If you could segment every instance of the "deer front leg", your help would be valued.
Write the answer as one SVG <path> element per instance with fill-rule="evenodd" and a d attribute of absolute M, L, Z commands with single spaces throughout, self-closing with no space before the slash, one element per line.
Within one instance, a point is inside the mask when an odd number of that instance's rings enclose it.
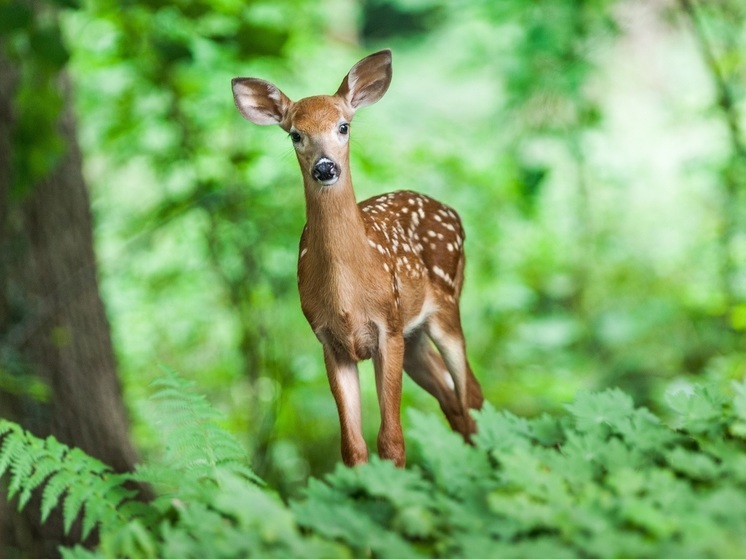
<path fill-rule="evenodd" d="M 341 432 L 341 452 L 343 461 L 348 467 L 368 462 L 368 451 L 362 433 L 361 407 L 359 378 L 357 364 L 349 358 L 340 358 L 332 349 L 324 345 L 324 358 L 331 390 L 335 399 L 339 416 Z"/>
<path fill-rule="evenodd" d="M 392 460 L 399 467 L 405 467 L 405 448 L 400 416 L 404 350 L 404 341 L 402 333 L 381 335 L 378 352 L 373 356 L 377 391 L 381 416 L 381 424 L 378 437 L 378 453 L 381 458 Z"/>

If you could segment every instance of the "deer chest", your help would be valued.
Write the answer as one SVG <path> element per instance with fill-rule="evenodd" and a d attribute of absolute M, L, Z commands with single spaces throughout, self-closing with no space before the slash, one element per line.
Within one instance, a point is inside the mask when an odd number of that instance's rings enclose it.
<path fill-rule="evenodd" d="M 312 274 L 304 273 L 302 265 L 299 271 L 299 290 L 302 309 L 306 318 L 317 337 L 324 345 L 334 349 L 340 355 L 344 355 L 355 361 L 371 358 L 378 348 L 381 325 L 385 325 L 388 312 L 385 299 L 379 287 L 374 284 L 367 284 L 352 270 L 343 271 L 337 270 L 334 278 L 317 278 Z"/>

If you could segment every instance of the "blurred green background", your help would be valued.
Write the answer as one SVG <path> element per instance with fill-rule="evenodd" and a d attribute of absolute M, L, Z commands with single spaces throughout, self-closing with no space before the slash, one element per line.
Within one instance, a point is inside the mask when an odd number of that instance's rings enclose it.
<path fill-rule="evenodd" d="M 258 474 L 286 494 L 296 492 L 308 475 L 326 472 L 339 460 L 337 414 L 325 377 L 320 346 L 301 314 L 295 282 L 297 243 L 304 221 L 302 184 L 290 141 L 279 128 L 253 126 L 241 118 L 233 104 L 229 80 L 238 75 L 272 80 L 292 99 L 334 91 L 350 67 L 366 54 L 385 47 L 394 49 L 394 79 L 386 98 L 356 115 L 352 140 L 352 165 L 358 199 L 394 189 L 416 189 L 457 208 L 467 230 L 467 266 L 462 311 L 471 363 L 493 405 L 527 415 L 560 409 L 581 388 L 623 387 L 640 403 L 654 407 L 662 394 L 704 376 L 725 380 L 743 376 L 746 364 L 746 265 L 744 103 L 746 84 L 746 5 L 742 1 L 446 0 L 179 0 L 58 2 L 62 36 L 37 39 L 37 53 L 68 57 L 86 176 L 92 192 L 99 271 L 137 444 L 147 456 L 154 440 L 140 408 L 163 364 L 192 379 L 226 413 L 227 425 L 247 442 Z M 366 434 L 373 447 L 379 418 L 371 366 L 361 367 Z M 406 379 L 403 406 L 439 412 L 436 402 Z"/>

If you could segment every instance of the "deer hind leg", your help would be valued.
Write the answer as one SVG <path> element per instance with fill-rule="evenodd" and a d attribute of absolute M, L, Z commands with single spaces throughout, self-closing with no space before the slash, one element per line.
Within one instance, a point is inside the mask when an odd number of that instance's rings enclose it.
<path fill-rule="evenodd" d="M 405 343 L 404 368 L 408 375 L 420 386 L 436 398 L 452 429 L 462 435 L 465 440 L 469 439 L 471 433 L 469 424 L 465 420 L 461 405 L 455 393 L 452 377 L 440 355 L 436 352 L 429 339 L 423 330 L 419 330 L 408 337 Z"/>
<path fill-rule="evenodd" d="M 428 320 L 426 327 L 428 335 L 437 348 L 453 381 L 455 394 L 458 400 L 463 422 L 468 426 L 467 431 L 469 435 L 476 433 L 476 425 L 468 409 L 481 409 L 483 402 L 483 395 L 479 384 L 471 369 L 466 354 L 465 341 L 460 322 L 458 308 L 442 310 Z"/>
<path fill-rule="evenodd" d="M 333 349 L 324 345 L 324 358 L 331 390 L 335 399 L 339 416 L 341 431 L 341 450 L 343 461 L 347 466 L 354 466 L 368 461 L 368 450 L 362 434 L 362 425 L 360 391 L 358 368 L 355 362 L 348 358 L 341 358 L 335 354 Z"/>

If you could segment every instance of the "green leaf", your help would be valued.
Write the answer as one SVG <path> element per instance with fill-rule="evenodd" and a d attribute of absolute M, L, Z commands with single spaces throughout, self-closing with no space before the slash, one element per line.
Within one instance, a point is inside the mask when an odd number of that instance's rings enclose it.
<path fill-rule="evenodd" d="M 679 438 L 677 434 L 661 424 L 660 420 L 645 408 L 635 409 L 633 414 L 629 417 L 627 421 L 622 421 L 617 425 L 619 434 L 623 436 L 625 443 L 641 452 L 658 454 L 661 451 L 668 445 L 673 443 Z"/>
<path fill-rule="evenodd" d="M 92 505 L 87 505 L 86 501 L 93 493 L 92 489 L 86 481 L 79 480 L 79 482 L 68 486 L 68 491 L 64 500 L 62 509 L 63 513 L 63 523 L 65 534 L 69 534 L 73 524 L 78 517 L 83 511 L 84 507 L 92 508 Z M 93 513 L 93 510 L 88 510 L 87 513 Z"/>
<path fill-rule="evenodd" d="M 36 457 L 36 447 L 40 446 L 37 439 L 30 438 L 25 441 L 27 446 L 23 451 L 17 452 L 10 464 L 11 479 L 7 489 L 9 500 L 22 490 L 31 476 L 33 470 Z M 18 507 L 20 510 L 27 500 L 20 499 Z"/>
<path fill-rule="evenodd" d="M 478 430 L 474 440 L 478 447 L 483 449 L 497 452 L 513 450 L 517 447 L 526 448 L 531 446 L 533 435 L 530 423 L 526 419 L 520 418 L 510 413 L 496 410 L 488 401 L 480 411 L 474 415 L 478 425 Z"/>
<path fill-rule="evenodd" d="M 580 392 L 573 403 L 566 406 L 567 410 L 575 417 L 578 430 L 585 432 L 597 432 L 601 429 L 609 428 L 613 431 L 617 431 L 625 426 L 625 421 L 634 413 L 634 405 L 632 398 L 618 389 L 611 389 L 600 393 L 595 394 L 587 392 Z"/>
<path fill-rule="evenodd" d="M 391 526 L 398 532 L 401 532 L 406 538 L 423 539 L 435 535 L 438 529 L 438 525 L 434 514 L 430 509 L 423 505 L 416 505 L 403 508 L 396 516 Z"/>
<path fill-rule="evenodd" d="M 25 443 L 22 432 L 18 426 L 4 420 L 0 422 L 3 437 L 1 441 L 0 452 L 0 478 L 7 472 L 15 458 L 23 451 Z"/>
<path fill-rule="evenodd" d="M 720 475 L 721 467 L 711 458 L 704 453 L 688 451 L 680 447 L 678 447 L 665 454 L 667 460 L 674 470 L 686 475 L 692 479 L 699 480 L 714 480 Z"/>
<path fill-rule="evenodd" d="M 734 381 L 732 385 L 734 392 L 733 405 L 733 409 L 737 417 L 746 423 L 746 379 L 740 382 Z"/>
<path fill-rule="evenodd" d="M 487 477 L 490 473 L 490 467 L 486 454 L 466 444 L 461 436 L 448 429 L 439 418 L 410 410 L 411 429 L 409 438 L 413 444 L 417 445 L 421 454 L 424 468 L 434 479 L 437 485 L 448 493 L 459 493 L 469 484 L 472 477 Z M 464 469 L 466 464 L 470 465 L 466 473 Z"/>
<path fill-rule="evenodd" d="M 564 434 L 562 426 L 558 419 L 550 415 L 545 413 L 530 422 L 531 432 L 534 439 L 540 444 L 546 446 L 552 446 L 560 444 L 564 441 Z"/>
<path fill-rule="evenodd" d="M 712 387 L 702 386 L 695 386 L 691 393 L 683 391 L 667 394 L 666 402 L 677 417 L 676 427 L 692 433 L 704 433 L 714 430 L 719 430 L 722 426 L 723 405 L 727 402 L 724 396 L 715 392 Z"/>
<path fill-rule="evenodd" d="M 41 513 L 42 522 L 46 522 L 52 510 L 57 506 L 61 499 L 62 495 L 68 488 L 68 484 L 72 481 L 66 473 L 58 472 L 47 481 L 42 494 Z"/>

